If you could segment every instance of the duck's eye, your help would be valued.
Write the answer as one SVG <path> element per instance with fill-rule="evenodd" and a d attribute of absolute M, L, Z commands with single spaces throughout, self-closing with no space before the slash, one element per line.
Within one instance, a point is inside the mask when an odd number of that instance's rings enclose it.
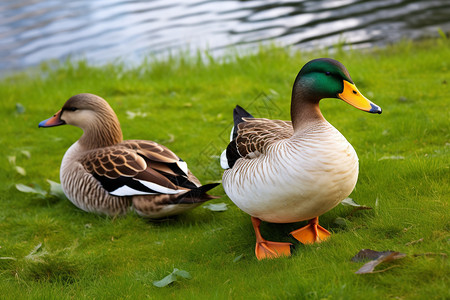
<path fill-rule="evenodd" d="M 327 71 L 328 72 L 324 72 L 326 73 L 324 74 L 328 76 L 331 75 L 331 72 Z"/>
<path fill-rule="evenodd" d="M 79 109 L 75 107 L 71 107 L 66 110 L 72 111 L 76 111 Z"/>

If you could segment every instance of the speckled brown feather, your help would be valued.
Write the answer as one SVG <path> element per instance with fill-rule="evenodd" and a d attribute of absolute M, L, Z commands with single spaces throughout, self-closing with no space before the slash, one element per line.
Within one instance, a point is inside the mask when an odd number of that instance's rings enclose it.
<path fill-rule="evenodd" d="M 152 141 L 129 140 L 110 147 L 102 148 L 89 151 L 81 160 L 82 164 L 88 172 L 107 177 L 111 179 L 115 179 L 121 176 L 130 177 L 155 183 L 164 187 L 176 190 L 184 188 L 174 184 L 158 171 L 166 171 L 166 173 L 176 176 L 180 176 L 185 174 L 177 174 L 164 163 L 175 163 L 180 160 L 174 153 L 167 148 Z"/>
<path fill-rule="evenodd" d="M 239 153 L 242 157 L 257 153 L 264 153 L 267 146 L 278 140 L 283 139 L 290 138 L 293 133 L 292 123 L 289 121 L 273 120 L 262 118 L 243 118 L 244 122 L 238 124 L 238 135 L 236 139 L 236 146 Z"/>
<path fill-rule="evenodd" d="M 107 177 L 113 179 L 122 176 L 134 176 L 143 171 L 148 167 L 144 159 L 140 156 L 134 150 L 130 150 L 120 145 L 116 145 L 112 147 L 101 148 L 89 151 L 81 160 L 82 164 L 88 172 Z"/>
<path fill-rule="evenodd" d="M 125 147 L 136 150 L 137 153 L 142 155 L 153 161 L 165 163 L 175 163 L 180 160 L 178 156 L 166 147 L 157 143 L 152 141 L 134 140 L 128 140 L 121 143 L 125 146 Z"/>

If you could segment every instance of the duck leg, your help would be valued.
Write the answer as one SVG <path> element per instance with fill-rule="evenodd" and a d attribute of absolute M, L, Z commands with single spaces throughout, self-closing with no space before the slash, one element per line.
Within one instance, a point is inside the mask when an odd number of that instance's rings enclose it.
<path fill-rule="evenodd" d="M 291 232 L 290 234 L 299 241 L 304 244 L 320 243 L 325 240 L 331 235 L 330 232 L 325 229 L 318 224 L 318 216 L 309 221 L 308 225 L 305 226 L 297 230 Z"/>
<path fill-rule="evenodd" d="M 251 218 L 256 237 L 256 242 L 255 253 L 258 260 L 261 260 L 267 258 L 276 258 L 282 256 L 290 256 L 291 254 L 290 249 L 291 243 L 274 242 L 265 240 L 261 235 L 259 227 L 261 222 L 261 220 L 252 216 Z"/>

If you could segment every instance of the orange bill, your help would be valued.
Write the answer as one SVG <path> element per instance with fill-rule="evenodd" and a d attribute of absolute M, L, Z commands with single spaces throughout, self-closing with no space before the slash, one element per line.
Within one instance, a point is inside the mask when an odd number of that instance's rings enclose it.
<path fill-rule="evenodd" d="M 381 114 L 382 110 L 381 108 L 363 96 L 356 87 L 355 85 L 345 80 L 343 80 L 344 86 L 342 93 L 338 94 L 337 96 L 349 104 L 361 110 L 366 111 L 372 113 L 376 113 Z"/>
<path fill-rule="evenodd" d="M 39 123 L 39 127 L 52 127 L 62 125 L 66 124 L 65 123 L 64 121 L 60 119 L 61 114 L 62 110 L 59 110 L 55 115 L 48 119 L 44 120 Z"/>

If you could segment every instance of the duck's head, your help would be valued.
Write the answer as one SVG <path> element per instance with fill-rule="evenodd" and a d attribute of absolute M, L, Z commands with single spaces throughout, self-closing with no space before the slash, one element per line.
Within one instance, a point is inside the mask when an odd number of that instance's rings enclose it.
<path fill-rule="evenodd" d="M 93 144 L 90 148 L 100 146 L 105 146 L 117 143 L 122 140 L 122 134 L 119 122 L 115 113 L 108 103 L 102 98 L 92 94 L 84 93 L 70 97 L 60 110 L 50 118 L 40 122 L 38 127 L 52 127 L 67 124 L 79 127 L 84 130 L 84 135 L 80 141 L 88 141 Z"/>
<path fill-rule="evenodd" d="M 361 110 L 373 113 L 381 114 L 381 108 L 363 96 L 356 87 L 351 78 L 347 70 L 343 64 L 333 59 L 327 58 L 320 58 L 309 61 L 300 71 L 295 80 L 293 90 L 293 100 L 301 98 L 309 101 L 318 103 L 322 98 L 338 98 Z"/>

